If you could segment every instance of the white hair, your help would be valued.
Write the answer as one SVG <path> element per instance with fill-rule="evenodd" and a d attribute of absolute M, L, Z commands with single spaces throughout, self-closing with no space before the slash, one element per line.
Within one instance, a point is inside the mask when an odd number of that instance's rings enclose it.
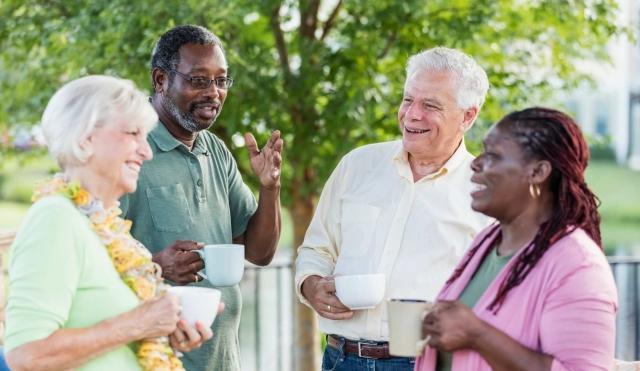
<path fill-rule="evenodd" d="M 148 131 L 156 124 L 158 117 L 145 94 L 138 90 L 132 81 L 104 75 L 91 75 L 74 80 L 66 84 L 57 91 L 49 101 L 43 114 L 41 124 L 44 138 L 50 154 L 55 158 L 63 170 L 68 166 L 83 165 L 92 154 L 87 151 L 80 146 L 91 134 L 96 128 L 106 126 L 123 119 L 135 123 Z"/>
<path fill-rule="evenodd" d="M 458 50 L 442 47 L 436 47 L 419 53 L 410 57 L 407 64 L 407 80 L 416 73 L 424 70 L 431 71 L 447 71 L 452 73 L 457 77 L 454 85 L 456 98 L 458 106 L 463 109 L 467 109 L 476 106 L 479 110 L 482 106 L 489 88 L 489 83 L 486 72 L 468 55 Z"/>

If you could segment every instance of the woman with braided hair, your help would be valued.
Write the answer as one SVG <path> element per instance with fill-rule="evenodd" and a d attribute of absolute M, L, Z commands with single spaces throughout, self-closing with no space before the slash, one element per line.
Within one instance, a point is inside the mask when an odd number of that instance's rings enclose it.
<path fill-rule="evenodd" d="M 423 320 L 422 329 L 429 345 L 416 363 L 416 370 L 609 370 L 613 366 L 617 296 L 612 274 L 603 252 L 599 227 L 598 200 L 585 183 L 584 172 L 589 159 L 588 147 L 577 124 L 563 112 L 544 108 L 530 108 L 507 115 L 490 130 L 484 141 L 484 152 L 472 162 L 474 189 L 472 193 L 472 208 L 496 219 L 497 223 L 479 234 L 470 249 L 443 288 L 433 309 Z"/>

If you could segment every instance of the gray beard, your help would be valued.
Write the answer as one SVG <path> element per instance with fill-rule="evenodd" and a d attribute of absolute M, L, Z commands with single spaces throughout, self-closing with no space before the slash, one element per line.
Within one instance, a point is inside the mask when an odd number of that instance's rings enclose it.
<path fill-rule="evenodd" d="M 180 126 L 187 131 L 192 133 L 201 131 L 207 128 L 200 129 L 200 125 L 192 115 L 188 112 L 183 112 L 179 110 L 173 100 L 169 96 L 165 95 L 163 98 L 162 103 L 165 109 L 176 123 Z M 207 127 L 211 125 L 215 119 L 215 117 L 208 125 Z"/>

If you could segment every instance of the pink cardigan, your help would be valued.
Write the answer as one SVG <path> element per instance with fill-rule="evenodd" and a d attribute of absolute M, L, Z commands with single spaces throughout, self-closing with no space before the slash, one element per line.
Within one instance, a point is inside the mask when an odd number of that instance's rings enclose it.
<path fill-rule="evenodd" d="M 487 309 L 515 259 L 511 260 L 479 299 L 473 310 L 479 318 L 501 330 L 528 348 L 553 356 L 552 370 L 609 370 L 613 367 L 615 340 L 615 314 L 617 310 L 617 292 L 611 270 L 603 253 L 582 229 L 577 229 L 554 244 L 545 254 L 520 285 L 511 289 L 496 316 Z M 449 300 L 457 299 L 478 267 L 482 253 L 491 246 L 494 236 L 490 236 L 480 248 L 458 279 L 441 290 L 438 299 Z M 453 353 L 452 371 L 464 370 L 491 371 L 490 367 L 478 353 L 467 350 L 460 350 Z M 415 371 L 435 371 L 436 350 L 427 346 L 424 354 L 416 360 Z M 490 231 L 488 227 L 476 237 L 474 244 L 478 242 Z"/>

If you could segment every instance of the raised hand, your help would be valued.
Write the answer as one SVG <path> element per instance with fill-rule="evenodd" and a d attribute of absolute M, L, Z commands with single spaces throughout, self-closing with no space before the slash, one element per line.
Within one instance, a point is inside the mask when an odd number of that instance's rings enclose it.
<path fill-rule="evenodd" d="M 313 275 L 305 279 L 301 288 L 304 296 L 311 304 L 317 313 L 323 317 L 334 320 L 340 320 L 352 318 L 355 313 L 344 305 L 335 294 L 335 282 L 333 276 L 322 277 Z"/>
<path fill-rule="evenodd" d="M 280 184 L 281 165 L 282 159 L 281 153 L 283 145 L 283 141 L 280 137 L 280 131 L 276 130 L 271 135 L 264 147 L 260 150 L 254 137 L 251 133 L 246 133 L 244 137 L 250 158 L 252 170 L 259 178 L 261 186 L 269 189 L 278 188 Z"/>

